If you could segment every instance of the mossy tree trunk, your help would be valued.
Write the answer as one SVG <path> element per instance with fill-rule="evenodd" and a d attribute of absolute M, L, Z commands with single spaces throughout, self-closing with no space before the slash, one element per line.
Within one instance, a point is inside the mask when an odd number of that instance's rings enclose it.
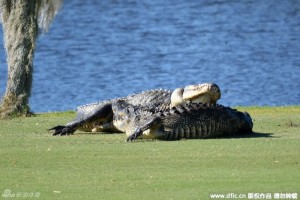
<path fill-rule="evenodd" d="M 27 116 L 31 114 L 29 104 L 29 99 L 31 92 L 33 69 L 33 60 L 36 40 L 38 35 L 39 28 L 42 30 L 47 31 L 49 25 L 59 9 L 63 0 L 0 0 L 0 22 L 2 21 L 3 25 L 4 39 L 4 44 L 7 56 L 8 72 L 7 84 L 6 91 L 0 106 L 0 118 L 7 118 L 17 116 Z"/>
<path fill-rule="evenodd" d="M 35 44 L 38 33 L 38 12 L 36 7 L 37 5 L 35 0 L 2 0 L 2 16 L 4 36 L 4 43 L 7 55 L 8 73 L 7 85 L 5 95 L 3 98 L 1 108 L 1 118 L 24 115 L 26 116 L 30 114 L 29 99 L 31 92 L 33 68 L 33 61 Z"/>

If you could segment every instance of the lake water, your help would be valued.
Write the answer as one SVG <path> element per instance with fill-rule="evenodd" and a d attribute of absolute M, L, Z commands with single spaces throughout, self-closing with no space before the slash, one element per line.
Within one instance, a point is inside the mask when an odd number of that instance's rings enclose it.
<path fill-rule="evenodd" d="M 213 0 L 200 1 L 196 0 L 135 0 L 97 0 L 77 1 L 65 0 L 63 6 L 51 25 L 49 32 L 40 36 L 37 43 L 34 64 L 34 78 L 32 94 L 30 101 L 31 107 L 34 112 L 40 112 L 72 110 L 81 105 L 110 98 L 118 97 L 145 90 L 157 88 L 172 89 L 186 85 L 204 82 L 214 82 L 219 85 L 223 93 L 219 103 L 230 106 L 243 105 L 300 105 L 300 1 L 294 0 L 279 1 L 275 0 L 262 1 L 250 0 L 245 1 Z M 2 39 L 0 45 L 0 95 L 4 94 L 6 85 L 7 69 Z"/>

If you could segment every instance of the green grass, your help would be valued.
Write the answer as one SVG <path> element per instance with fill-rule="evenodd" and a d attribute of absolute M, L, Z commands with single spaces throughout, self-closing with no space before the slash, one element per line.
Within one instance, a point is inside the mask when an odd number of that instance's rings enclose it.
<path fill-rule="evenodd" d="M 125 143 L 125 134 L 85 134 L 78 132 L 69 137 L 53 137 L 46 129 L 59 124 L 64 124 L 74 118 L 75 114 L 71 112 L 43 114 L 28 118 L 19 118 L 11 120 L 0 120 L 0 195 L 6 189 L 10 189 L 12 194 L 40 193 L 39 199 L 181 199 L 209 199 L 209 195 L 215 193 L 234 193 L 238 194 L 259 193 L 297 193 L 299 198 L 300 190 L 300 106 L 290 106 L 288 107 L 238 107 L 238 109 L 248 111 L 254 119 L 254 129 L 256 133 L 251 137 L 210 139 L 202 140 L 182 140 L 178 141 L 138 140 L 132 143 Z M 37 199 L 36 197 L 28 198 L 24 199 Z"/>

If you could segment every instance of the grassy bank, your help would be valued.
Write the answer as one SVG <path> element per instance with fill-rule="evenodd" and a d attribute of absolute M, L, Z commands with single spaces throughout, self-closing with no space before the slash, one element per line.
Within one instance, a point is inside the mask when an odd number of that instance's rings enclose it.
<path fill-rule="evenodd" d="M 211 139 L 201 140 L 161 141 L 139 140 L 133 143 L 125 143 L 125 134 L 85 134 L 78 132 L 69 137 L 54 137 L 45 130 L 58 124 L 64 124 L 74 118 L 75 114 L 71 112 L 43 114 L 28 118 L 21 118 L 10 120 L 0 120 L 0 161 L 1 165 L 0 186 L 1 196 L 5 189 L 10 189 L 11 194 L 27 196 L 27 199 L 185 199 L 209 199 L 211 194 L 224 194 L 233 193 L 238 194 L 259 193 L 298 193 L 298 200 L 300 195 L 300 106 L 291 106 L 287 107 L 241 107 L 237 109 L 248 111 L 254 120 L 254 133 L 252 137 Z"/>

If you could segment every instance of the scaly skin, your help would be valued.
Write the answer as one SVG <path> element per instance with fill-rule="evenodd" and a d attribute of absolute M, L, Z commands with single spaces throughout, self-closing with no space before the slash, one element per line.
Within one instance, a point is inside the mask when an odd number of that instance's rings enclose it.
<path fill-rule="evenodd" d="M 141 107 L 145 110 L 151 110 L 155 109 L 161 111 L 167 110 L 175 104 L 177 105 L 188 102 L 202 102 L 211 104 L 215 104 L 217 100 L 221 97 L 221 92 L 218 86 L 212 83 L 204 83 L 202 84 L 186 86 L 185 88 L 178 88 L 174 91 L 168 90 L 151 90 L 123 97 L 94 103 L 78 107 L 77 116 L 74 120 L 68 123 L 64 126 L 59 125 L 50 129 L 55 131 L 53 135 L 68 135 L 72 134 L 77 130 L 89 132 L 124 132 L 116 127 L 115 123 L 122 122 L 122 116 L 118 115 L 119 120 L 113 120 L 114 115 L 118 114 L 117 110 L 113 109 L 115 104 L 120 101 L 124 101 L 128 104 L 134 106 Z"/>
<path fill-rule="evenodd" d="M 134 141 L 137 137 L 168 140 L 176 140 L 184 138 L 187 139 L 201 139 L 233 134 L 252 133 L 253 123 L 250 115 L 246 112 L 241 112 L 231 108 L 218 105 L 211 105 L 199 103 L 192 103 L 184 105 L 180 105 L 172 108 L 166 111 L 153 111 L 145 110 L 140 107 L 129 105 L 121 101 L 115 106 L 119 109 L 118 113 L 124 113 L 126 116 L 126 120 L 121 121 L 124 123 L 119 123 L 117 127 L 122 131 L 126 132 L 127 137 L 128 135 L 127 141 Z M 117 120 L 118 116 L 114 116 L 115 120 Z"/>

